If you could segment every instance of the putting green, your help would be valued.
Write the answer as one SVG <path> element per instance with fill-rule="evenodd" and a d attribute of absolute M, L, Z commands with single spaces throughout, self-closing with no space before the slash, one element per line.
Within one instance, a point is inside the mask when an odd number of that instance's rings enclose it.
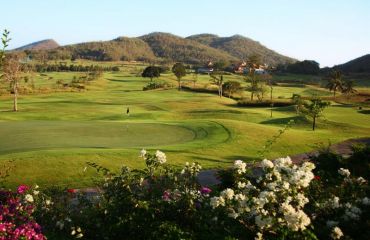
<path fill-rule="evenodd" d="M 87 122 L 45 121 L 23 121 L 21 122 L 0 122 L 0 128 L 3 135 L 6 136 L 6 141 L 0 141 L 0 153 L 53 149 L 66 148 L 114 148 L 151 147 L 163 145 L 172 145 L 187 142 L 195 139 L 197 134 L 191 129 L 175 124 L 153 123 L 104 122 Z"/>

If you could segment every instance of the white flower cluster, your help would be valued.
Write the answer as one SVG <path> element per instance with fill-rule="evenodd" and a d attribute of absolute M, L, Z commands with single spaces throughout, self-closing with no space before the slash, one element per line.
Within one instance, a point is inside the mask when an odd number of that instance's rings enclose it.
<path fill-rule="evenodd" d="M 273 168 L 274 166 L 273 162 L 269 160 L 265 159 L 263 161 L 262 159 L 261 166 L 264 168 Z"/>
<path fill-rule="evenodd" d="M 345 212 L 343 218 L 343 219 L 348 221 L 349 220 L 360 220 L 360 216 L 362 212 L 360 208 L 349 203 L 346 203 L 345 206 Z"/>
<path fill-rule="evenodd" d="M 340 168 L 338 171 L 339 174 L 345 177 L 349 177 L 350 175 L 350 171 L 348 169 Z"/>
<path fill-rule="evenodd" d="M 202 168 L 198 163 L 195 163 L 189 164 L 189 162 L 186 162 L 185 167 L 182 169 L 181 174 L 183 175 L 187 173 L 188 174 L 191 176 L 195 176 L 199 173 Z"/>
<path fill-rule="evenodd" d="M 82 238 L 83 236 L 83 235 L 82 231 L 80 227 L 72 227 L 71 230 L 71 235 L 75 237 L 76 238 Z"/>
<path fill-rule="evenodd" d="M 343 233 L 339 227 L 334 227 L 331 234 L 331 238 L 334 239 L 339 239 L 343 237 Z"/>
<path fill-rule="evenodd" d="M 246 172 L 246 164 L 239 160 L 235 161 L 234 168 L 237 174 L 241 175 L 235 189 L 226 189 L 220 193 L 220 196 L 211 198 L 210 205 L 214 208 L 222 208 L 228 213 L 229 217 L 237 218 L 250 224 L 254 224 L 259 230 L 259 234 L 255 239 L 261 239 L 264 230 L 273 230 L 284 226 L 288 228 L 292 231 L 297 231 L 304 230 L 312 222 L 303 210 L 303 208 L 309 201 L 301 191 L 308 186 L 314 177 L 312 171 L 315 167 L 314 164 L 307 162 L 300 166 L 294 165 L 289 157 L 286 158 L 281 158 L 271 161 L 266 159 L 261 161 L 260 165 L 263 169 L 263 174 L 257 179 L 254 185 L 241 174 Z"/>
<path fill-rule="evenodd" d="M 234 163 L 234 168 L 235 168 L 237 173 L 240 174 L 245 173 L 246 171 L 246 163 L 245 163 L 241 160 L 236 160 Z"/>
<path fill-rule="evenodd" d="M 145 159 L 147 152 L 145 149 L 142 149 L 140 152 L 140 157 L 144 158 Z"/>
<path fill-rule="evenodd" d="M 293 206 L 289 204 L 283 203 L 281 207 L 281 211 L 283 212 L 285 221 L 286 221 L 288 227 L 293 231 L 304 230 L 311 222 L 310 218 L 302 211 L 304 210 L 294 208 Z"/>
<path fill-rule="evenodd" d="M 25 196 L 25 200 L 30 203 L 33 203 L 34 201 L 34 199 L 32 195 L 30 194 L 26 194 Z"/>
<path fill-rule="evenodd" d="M 166 162 L 167 160 L 166 161 L 166 157 L 165 153 L 161 152 L 162 151 L 157 150 L 155 154 L 156 157 L 159 163 L 162 164 Z"/>
<path fill-rule="evenodd" d="M 368 205 L 366 206 L 370 205 L 370 199 L 368 197 L 365 197 L 359 201 L 364 205 Z"/>
<path fill-rule="evenodd" d="M 336 196 L 334 196 L 330 198 L 325 200 L 324 202 L 320 203 L 316 203 L 319 208 L 323 209 L 327 208 L 328 209 L 337 209 L 342 207 L 344 205 L 340 203 L 340 198 Z"/>
<path fill-rule="evenodd" d="M 165 153 L 164 153 L 161 151 L 157 150 L 155 153 L 155 161 L 159 163 L 159 164 L 163 164 L 167 161 Z M 139 156 L 146 160 L 149 159 L 150 159 L 151 155 L 149 154 L 148 153 L 145 149 L 142 149 Z"/>

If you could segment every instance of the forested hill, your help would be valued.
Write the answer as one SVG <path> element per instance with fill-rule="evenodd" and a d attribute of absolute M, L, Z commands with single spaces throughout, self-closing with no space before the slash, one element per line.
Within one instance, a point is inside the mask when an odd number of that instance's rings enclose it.
<path fill-rule="evenodd" d="M 18 48 L 14 50 L 17 50 L 15 51 L 32 50 L 47 50 L 54 49 L 58 47 L 59 47 L 59 45 L 55 40 L 51 39 L 47 39 L 45 40 L 34 42 Z"/>
<path fill-rule="evenodd" d="M 346 63 L 340 65 L 336 65 L 334 68 L 340 69 L 342 71 L 346 73 L 370 73 L 370 54 L 368 54 L 350 61 Z"/>
<path fill-rule="evenodd" d="M 141 36 L 140 39 L 144 40 L 151 48 L 156 56 L 160 58 L 167 59 L 173 61 L 185 62 L 190 63 L 203 63 L 210 60 L 213 61 L 221 60 L 228 61 L 237 61 L 238 59 L 221 50 L 216 49 L 189 39 L 183 38 L 167 33 L 152 33 L 147 35 Z"/>
<path fill-rule="evenodd" d="M 216 35 L 210 34 L 200 34 L 198 35 L 194 35 L 187 38 L 209 46 L 216 49 L 222 50 L 239 59 L 247 59 L 251 55 L 257 55 L 261 56 L 264 63 L 275 66 L 280 64 L 284 64 L 291 63 L 295 62 L 296 60 L 286 56 L 280 54 L 264 46 L 258 42 L 246 37 L 240 35 L 236 35 L 229 37 L 220 37 Z"/>
<path fill-rule="evenodd" d="M 15 50 L 22 51 L 28 48 L 35 56 L 41 53 L 46 53 L 49 59 L 87 59 L 103 61 L 131 60 L 150 61 L 182 62 L 192 64 L 203 64 L 208 61 L 227 61 L 232 62 L 245 60 L 252 55 L 259 55 L 264 62 L 272 66 L 295 62 L 296 60 L 279 54 L 248 38 L 239 35 L 235 35 L 230 37 L 220 37 L 210 34 L 205 34 L 195 35 L 185 38 L 168 33 L 155 32 L 135 38 L 121 37 L 109 41 L 89 42 L 50 48 L 31 48 L 24 46 Z"/>

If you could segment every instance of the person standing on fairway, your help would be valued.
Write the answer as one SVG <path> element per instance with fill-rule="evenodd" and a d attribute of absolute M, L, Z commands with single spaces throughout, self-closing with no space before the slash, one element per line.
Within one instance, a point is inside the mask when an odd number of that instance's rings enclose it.
<path fill-rule="evenodd" d="M 128 106 L 126 112 L 127 117 L 131 116 L 130 115 L 130 110 Z M 126 127 L 126 131 L 128 131 L 128 124 L 126 124 L 125 127 Z"/>

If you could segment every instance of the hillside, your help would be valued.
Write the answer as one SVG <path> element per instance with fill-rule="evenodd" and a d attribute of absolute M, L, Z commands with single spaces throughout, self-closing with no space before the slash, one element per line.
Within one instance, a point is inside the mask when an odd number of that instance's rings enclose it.
<path fill-rule="evenodd" d="M 106 61 L 129 60 L 152 60 L 156 58 L 148 44 L 141 40 L 137 38 L 120 37 L 110 41 L 90 42 L 69 45 L 56 49 L 60 54 L 69 55 L 74 58 L 78 58 L 95 60 Z"/>
<path fill-rule="evenodd" d="M 198 42 L 209 46 L 216 49 L 222 50 L 239 59 L 247 59 L 251 55 L 258 55 L 262 57 L 263 62 L 273 66 L 275 66 L 279 64 L 283 64 L 295 62 L 296 60 L 285 56 L 278 53 L 262 45 L 258 42 L 240 35 L 236 35 L 229 37 L 220 37 L 216 35 L 209 34 L 190 35 L 187 39 L 193 40 Z"/>
<path fill-rule="evenodd" d="M 274 66 L 294 62 L 295 60 L 277 53 L 250 39 L 239 35 L 235 35 L 230 37 L 221 37 L 211 34 L 205 34 L 195 35 L 185 38 L 180 37 L 172 34 L 157 32 L 135 38 L 121 37 L 108 41 L 88 42 L 63 46 L 59 47 L 55 41 L 51 40 L 42 41 L 25 46 L 16 50 L 20 51 L 30 49 L 36 57 L 40 52 L 47 51 L 49 59 L 86 59 L 104 61 L 128 60 L 151 61 L 181 62 L 193 64 L 203 64 L 208 61 L 236 61 L 245 60 L 251 55 L 255 54 L 260 55 L 264 63 Z"/>
<path fill-rule="evenodd" d="M 15 49 L 13 49 L 17 51 L 32 50 L 47 50 L 54 49 L 58 47 L 59 47 L 59 45 L 55 40 L 51 39 L 47 39 L 45 40 L 39 41 L 29 44 L 23 46 Z"/>
<path fill-rule="evenodd" d="M 213 61 L 223 60 L 230 61 L 237 60 L 237 58 L 232 56 L 225 52 L 221 50 L 216 49 L 192 40 L 184 38 L 167 33 L 161 33 L 157 32 L 142 36 L 139 38 L 147 43 L 152 49 L 155 55 L 160 58 L 166 59 L 172 61 L 176 61 L 196 64 L 200 64 L 210 60 Z"/>
<path fill-rule="evenodd" d="M 368 54 L 361 57 L 355 59 L 343 64 L 334 66 L 333 68 L 335 68 L 339 69 L 344 72 L 351 73 L 364 73 L 362 72 L 370 73 L 370 54 Z"/>

